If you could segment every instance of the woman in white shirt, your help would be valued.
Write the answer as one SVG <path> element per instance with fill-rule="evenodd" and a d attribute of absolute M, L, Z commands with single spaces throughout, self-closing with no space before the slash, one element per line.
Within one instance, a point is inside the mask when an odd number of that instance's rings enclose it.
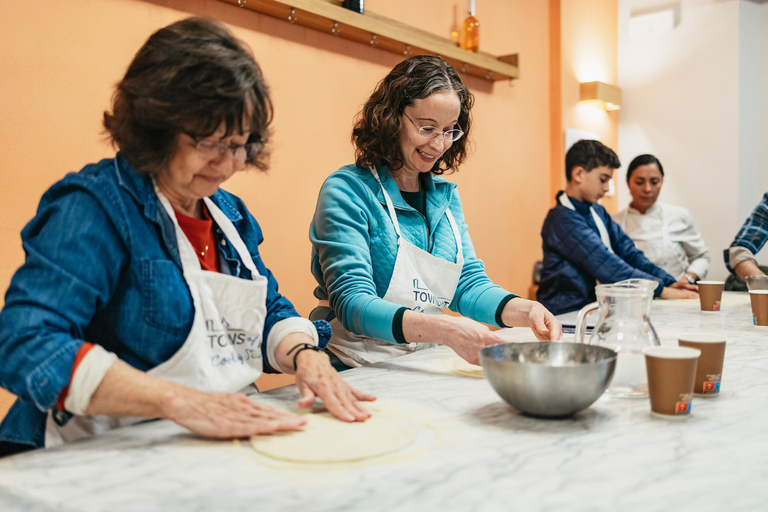
<path fill-rule="evenodd" d="M 663 167 L 657 158 L 649 154 L 637 156 L 630 164 L 627 171 L 627 182 L 632 198 L 629 207 L 613 216 L 615 220 L 650 261 L 677 278 L 680 282 L 693 284 L 706 276 L 710 262 L 709 252 L 701 235 L 698 231 L 688 210 L 678 206 L 657 202 L 664 178 Z"/>

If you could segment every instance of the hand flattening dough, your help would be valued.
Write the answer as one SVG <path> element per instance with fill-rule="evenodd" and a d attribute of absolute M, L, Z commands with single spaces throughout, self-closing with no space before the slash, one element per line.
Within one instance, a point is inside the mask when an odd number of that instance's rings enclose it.
<path fill-rule="evenodd" d="M 417 438 L 414 429 L 404 421 L 378 413 L 364 422 L 347 423 L 336 419 L 327 412 L 308 414 L 308 422 L 301 430 L 265 435 L 252 436 L 250 441 L 254 451 L 271 458 L 286 461 L 302 463 L 338 463 L 359 461 L 396 452 L 410 445 Z"/>

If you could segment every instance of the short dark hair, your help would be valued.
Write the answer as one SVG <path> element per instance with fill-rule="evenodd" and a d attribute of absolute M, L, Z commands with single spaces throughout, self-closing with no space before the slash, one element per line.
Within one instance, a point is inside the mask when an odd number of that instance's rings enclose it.
<path fill-rule="evenodd" d="M 402 115 L 406 107 L 413 105 L 414 100 L 426 98 L 437 92 L 455 92 L 459 98 L 461 106 L 458 122 L 459 127 L 464 131 L 464 136 L 453 144 L 433 166 L 431 173 L 436 175 L 456 171 L 468 154 L 468 138 L 471 131 L 471 111 L 475 98 L 462 82 L 456 70 L 440 57 L 420 55 L 408 58 L 396 66 L 378 85 L 357 116 L 351 139 L 355 149 L 356 165 L 362 169 L 369 165 L 386 165 L 392 170 L 399 170 L 404 164 L 399 142 Z"/>
<path fill-rule="evenodd" d="M 660 161 L 654 156 L 650 154 L 644 154 L 636 157 L 632 160 L 628 167 L 627 172 L 626 179 L 628 184 L 633 171 L 637 168 L 642 165 L 647 165 L 656 164 L 663 178 L 664 174 L 662 165 Z"/>
<path fill-rule="evenodd" d="M 155 174 L 172 159 L 178 134 L 184 132 L 194 137 L 210 136 L 224 123 L 227 135 L 251 131 L 250 142 L 269 139 L 269 126 L 272 120 L 273 108 L 261 71 L 249 49 L 222 24 L 209 18 L 191 17 L 174 23 L 155 32 L 137 53 L 123 78 L 117 85 L 112 101 L 112 110 L 104 113 L 103 124 L 113 144 L 139 173 Z M 246 163 L 262 170 L 267 170 L 269 152 L 263 149 Z"/>
<path fill-rule="evenodd" d="M 616 169 L 620 167 L 620 162 L 618 157 L 614 151 L 598 141 L 582 139 L 575 143 L 568 151 L 565 158 L 566 172 L 566 177 L 569 182 L 572 177 L 572 170 L 576 167 L 581 167 L 588 172 L 597 167 L 602 166 L 607 166 Z"/>

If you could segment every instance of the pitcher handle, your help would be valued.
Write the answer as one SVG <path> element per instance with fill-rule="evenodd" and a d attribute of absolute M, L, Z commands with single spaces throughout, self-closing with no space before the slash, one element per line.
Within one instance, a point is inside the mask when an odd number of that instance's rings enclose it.
<path fill-rule="evenodd" d="M 599 310 L 599 306 L 598 301 L 585 306 L 579 311 L 576 322 L 575 328 L 574 341 L 577 343 L 585 343 L 586 329 L 586 317 L 591 314 Z"/>

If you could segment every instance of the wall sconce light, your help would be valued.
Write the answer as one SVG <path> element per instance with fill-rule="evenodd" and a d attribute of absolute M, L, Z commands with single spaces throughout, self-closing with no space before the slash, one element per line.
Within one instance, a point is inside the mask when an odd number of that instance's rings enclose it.
<path fill-rule="evenodd" d="M 608 111 L 619 110 L 621 107 L 622 93 L 620 88 L 612 85 L 597 81 L 580 83 L 580 101 L 596 105 Z"/>

